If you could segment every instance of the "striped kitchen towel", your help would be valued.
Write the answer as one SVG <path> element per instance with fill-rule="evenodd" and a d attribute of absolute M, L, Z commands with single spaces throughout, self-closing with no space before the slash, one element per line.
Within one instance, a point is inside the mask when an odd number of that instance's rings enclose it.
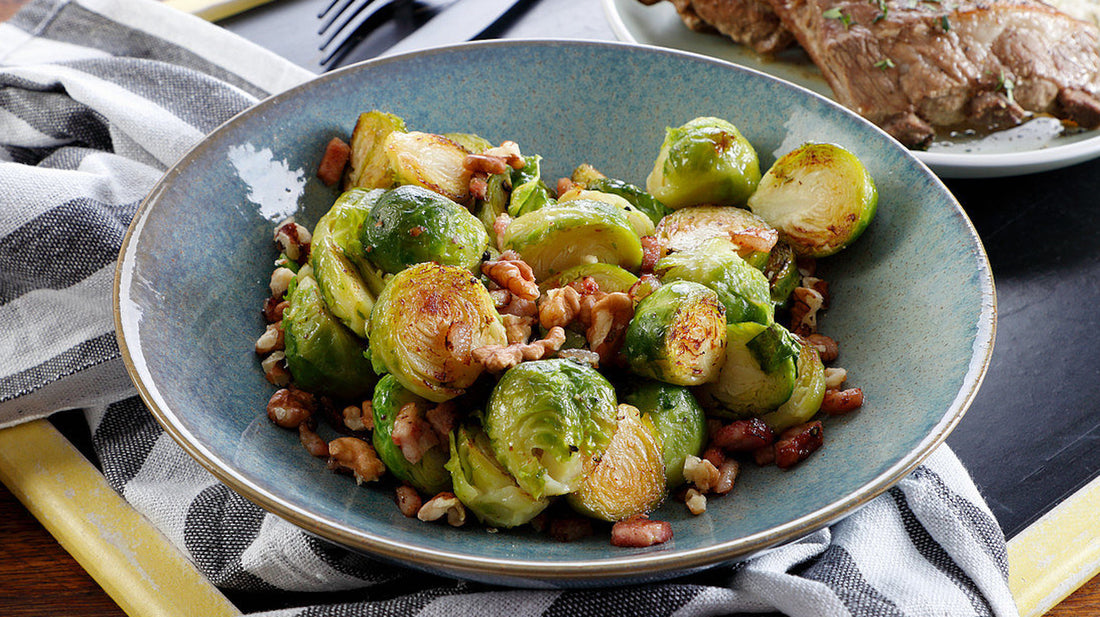
<path fill-rule="evenodd" d="M 0 24 L 0 324 L 0 428 L 70 408 L 86 409 L 95 453 L 111 486 L 160 529 L 228 596 L 264 615 L 508 615 L 691 616 L 778 612 L 793 616 L 1012 616 L 1018 614 L 1008 589 L 1005 542 L 1001 530 L 957 458 L 944 446 L 902 482 L 840 523 L 747 562 L 715 568 L 671 581 L 609 589 L 567 590 L 504 589 L 405 570 L 321 540 L 264 511 L 222 485 L 170 439 L 140 401 L 121 366 L 113 331 L 111 287 L 116 256 L 128 223 L 145 195 L 168 167 L 217 125 L 266 96 L 306 80 L 311 74 L 219 28 L 146 0 L 33 0 L 11 20 Z"/>

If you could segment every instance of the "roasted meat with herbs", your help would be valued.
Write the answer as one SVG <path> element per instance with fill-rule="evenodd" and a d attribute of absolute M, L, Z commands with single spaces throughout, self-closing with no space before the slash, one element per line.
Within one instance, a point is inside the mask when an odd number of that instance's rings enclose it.
<path fill-rule="evenodd" d="M 698 32 L 718 32 L 738 43 L 745 45 L 762 54 L 773 54 L 794 44 L 794 35 L 785 28 L 766 0 L 670 0 L 687 27 Z M 662 0 L 640 0 L 641 4 L 650 5 L 656 4 Z"/>

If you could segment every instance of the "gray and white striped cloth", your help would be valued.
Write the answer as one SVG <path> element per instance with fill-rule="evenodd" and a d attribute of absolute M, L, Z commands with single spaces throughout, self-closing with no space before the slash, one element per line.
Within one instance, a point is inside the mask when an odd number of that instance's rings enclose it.
<path fill-rule="evenodd" d="M 263 511 L 215 480 L 166 435 L 141 403 L 122 368 L 113 332 L 111 288 L 115 260 L 124 232 L 141 199 L 172 163 L 218 124 L 266 96 L 308 79 L 311 74 L 221 29 L 147 0 L 34 0 L 9 21 L 0 24 L 0 325 L 0 428 L 72 408 L 85 409 L 96 455 L 110 484 L 200 567 L 228 596 L 267 615 L 508 615 L 691 616 L 781 612 L 793 616 L 1012 616 L 1018 614 L 1008 589 L 1005 538 L 959 460 L 944 446 L 901 483 L 847 519 L 791 545 L 739 565 L 719 567 L 675 581 L 613 589 L 562 591 L 502 589 L 402 570 L 320 540 Z"/>

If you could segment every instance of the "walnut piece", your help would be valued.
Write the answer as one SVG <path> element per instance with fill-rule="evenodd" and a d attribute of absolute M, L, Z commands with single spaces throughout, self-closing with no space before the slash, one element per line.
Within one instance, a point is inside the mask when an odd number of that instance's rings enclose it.
<path fill-rule="evenodd" d="M 445 515 L 449 524 L 456 527 L 464 525 L 466 517 L 465 508 L 452 492 L 441 492 L 421 506 L 416 515 L 419 520 L 427 522 L 438 520 Z"/>
<path fill-rule="evenodd" d="M 355 477 L 357 484 L 379 480 L 385 472 L 386 467 L 378 457 L 372 446 L 365 441 L 356 437 L 340 437 L 328 443 L 329 455 L 328 467 L 335 471 L 349 472 Z"/>
<path fill-rule="evenodd" d="M 685 479 L 688 483 L 693 485 L 700 491 L 705 493 L 713 489 L 718 483 L 720 475 L 716 466 L 709 461 L 692 455 L 690 455 L 685 458 L 683 471 Z"/>
<path fill-rule="evenodd" d="M 280 427 L 291 429 L 297 428 L 304 422 L 310 419 L 317 408 L 316 400 L 312 394 L 304 391 L 291 388 L 282 388 L 275 392 L 270 398 L 266 408 L 269 419 Z"/>
<path fill-rule="evenodd" d="M 481 263 L 481 272 L 502 288 L 506 289 L 514 295 L 527 300 L 536 300 L 540 294 L 531 266 L 522 260 L 518 254 L 513 251 L 505 251 L 498 260 L 486 261 Z"/>
<path fill-rule="evenodd" d="M 472 354 L 473 360 L 484 366 L 487 371 L 494 374 L 501 373 L 515 366 L 524 361 L 538 360 L 548 357 L 561 348 L 565 341 L 565 330 L 558 325 L 549 330 L 545 339 L 538 340 L 530 343 L 514 343 L 506 345 L 486 345 L 473 350 Z"/>

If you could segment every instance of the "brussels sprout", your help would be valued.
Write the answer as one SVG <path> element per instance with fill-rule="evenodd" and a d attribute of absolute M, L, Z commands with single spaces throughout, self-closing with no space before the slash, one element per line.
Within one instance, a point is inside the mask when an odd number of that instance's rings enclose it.
<path fill-rule="evenodd" d="M 511 172 L 512 191 L 509 199 L 508 212 L 511 217 L 518 217 L 536 211 L 555 202 L 550 190 L 540 176 L 541 158 L 538 154 L 524 157 L 525 163 L 524 167 Z"/>
<path fill-rule="evenodd" d="M 577 200 L 526 214 L 514 219 L 504 232 L 503 248 L 517 251 L 532 268 L 537 279 L 541 280 L 580 264 L 598 262 L 616 265 L 635 272 L 641 264 L 642 250 L 640 239 L 622 212 L 617 208 L 601 202 L 586 200 Z"/>
<path fill-rule="evenodd" d="M 674 488 L 684 482 L 683 467 L 687 456 L 700 456 L 707 442 L 707 429 L 705 413 L 694 396 L 688 388 L 654 381 L 645 380 L 630 388 L 622 397 L 623 402 L 635 407 L 651 422 L 662 445 L 661 449 L 667 488 Z"/>
<path fill-rule="evenodd" d="M 542 291 L 565 286 L 576 281 L 580 281 L 587 277 L 593 278 L 601 291 L 609 293 L 618 292 L 628 292 L 639 279 L 635 275 L 616 265 L 601 263 L 586 263 L 568 269 L 552 276 L 544 281 L 540 286 Z"/>
<path fill-rule="evenodd" d="M 792 394 L 778 409 L 761 417 L 777 433 L 796 425 L 809 421 L 820 409 L 824 395 L 825 385 L 824 366 L 816 349 L 802 341 L 797 363 L 797 377 Z"/>
<path fill-rule="evenodd" d="M 445 467 L 450 472 L 455 496 L 484 523 L 497 528 L 511 528 L 528 522 L 550 505 L 550 499 L 537 499 L 522 490 L 493 454 L 488 436 L 481 428 L 475 425 L 462 425 L 450 435 L 450 458 Z"/>
<path fill-rule="evenodd" d="M 806 144 L 778 159 L 764 176 L 756 193 L 749 200 L 747 207 L 774 226 L 799 255 L 822 257 L 835 254 L 860 236 L 875 214 L 878 196 L 873 179 L 856 156 L 841 147 L 831 144 Z"/>
<path fill-rule="evenodd" d="M 801 273 L 799 272 L 794 251 L 787 243 L 779 241 L 769 254 L 768 260 L 763 269 L 763 273 L 768 280 L 772 299 L 776 306 L 782 306 L 786 305 L 795 288 L 801 283 Z"/>
<path fill-rule="evenodd" d="M 589 365 L 562 359 L 547 359 L 521 363 L 505 372 L 489 397 L 484 426 L 497 458 L 525 492 L 536 498 L 571 493 L 577 489 L 591 470 L 591 463 L 604 452 L 614 433 L 616 424 L 615 390 L 605 377 Z"/>
<path fill-rule="evenodd" d="M 661 453 L 661 442 L 650 422 L 640 416 L 639 410 L 629 405 L 619 405 L 617 409 L 617 426 L 608 446 L 593 469 L 575 491 L 566 497 L 567 502 L 576 510 L 586 515 L 606 521 L 617 521 L 648 512 L 657 507 L 664 498 L 666 486 L 665 468 Z"/>
<path fill-rule="evenodd" d="M 404 121 L 396 115 L 373 110 L 359 115 L 350 140 L 349 170 L 345 178 L 345 190 L 358 187 L 367 188 L 391 188 L 396 182 L 393 172 L 385 152 L 384 143 L 391 132 L 404 133 L 406 129 Z"/>
<path fill-rule="evenodd" d="M 658 224 L 662 218 L 671 212 L 669 208 L 644 190 L 637 186 L 617 179 L 609 178 L 588 164 L 582 164 L 575 169 L 571 177 L 574 184 L 583 188 L 619 196 L 623 198 L 636 208 L 646 214 L 654 225 Z"/>
<path fill-rule="evenodd" d="M 696 385 L 715 379 L 725 359 L 726 321 L 723 307 L 714 291 L 701 284 L 689 281 L 675 281 L 660 287 L 639 302 L 626 332 L 622 351 L 632 370 L 637 374 L 678 385 Z"/>
<path fill-rule="evenodd" d="M 406 390 L 393 375 L 385 375 L 378 381 L 372 400 L 374 423 L 372 438 L 374 448 L 387 469 L 397 478 L 428 494 L 451 490 L 451 476 L 445 466 L 449 458 L 448 443 L 433 445 L 425 451 L 419 461 L 412 463 L 406 458 L 400 447 L 395 444 L 392 437 L 393 426 L 402 408 L 409 403 L 416 405 L 423 414 L 434 404 Z"/>
<path fill-rule="evenodd" d="M 766 324 L 774 320 L 774 309 L 767 280 L 761 272 L 744 261 L 730 242 L 719 238 L 712 238 L 691 249 L 671 254 L 658 261 L 656 271 L 661 273 L 662 282 L 688 280 L 702 284 L 715 291 L 726 310 L 726 318 L 729 323 L 751 321 Z"/>
<path fill-rule="evenodd" d="M 579 200 L 589 200 L 602 202 L 619 208 L 627 218 L 635 232 L 640 237 L 654 235 L 655 225 L 647 215 L 635 207 L 626 199 L 615 194 L 577 188 L 573 188 L 558 196 L 558 204 Z"/>
<path fill-rule="evenodd" d="M 756 188 L 761 178 L 757 153 L 734 125 L 722 119 L 704 117 L 694 119 L 677 128 L 666 129 L 666 134 L 653 168 L 646 181 L 647 192 L 672 209 L 701 204 L 726 205 L 743 205 Z"/>
<path fill-rule="evenodd" d="M 469 152 L 457 143 L 440 135 L 421 132 L 395 132 L 390 133 L 385 139 L 383 147 L 397 183 L 417 185 L 458 202 L 466 202 L 470 196 L 469 191 L 470 171 L 465 168 L 465 160 Z"/>
<path fill-rule="evenodd" d="M 283 314 L 286 359 L 288 368 L 296 385 L 302 389 L 343 399 L 358 399 L 370 392 L 378 378 L 366 357 L 360 339 L 348 329 L 327 309 L 316 281 L 312 276 L 299 274 L 288 296 L 288 306 Z"/>
<path fill-rule="evenodd" d="M 657 224 L 655 235 L 662 249 L 662 254 L 689 250 L 712 238 L 727 239 L 735 245 L 740 256 L 756 268 L 763 268 L 769 252 L 756 250 L 752 244 L 774 243 L 779 234 L 761 218 L 744 209 L 730 206 L 693 206 L 679 209 L 665 217 Z M 747 238 L 758 242 L 745 242 Z"/>
<path fill-rule="evenodd" d="M 507 172 L 500 174 L 491 174 L 487 180 L 486 195 L 485 199 L 477 199 L 472 210 L 477 219 L 481 222 L 488 235 L 490 248 L 496 248 L 498 239 L 495 227 L 495 222 L 499 215 L 506 212 L 508 207 L 510 179 L 509 174 Z"/>
<path fill-rule="evenodd" d="M 480 262 L 489 242 L 488 234 L 481 222 L 462 206 L 439 194 L 415 185 L 405 185 L 382 193 L 371 208 L 369 220 L 361 227 L 361 241 L 368 258 L 382 270 L 395 274 L 411 265 L 430 261 L 475 270 Z"/>
<path fill-rule="evenodd" d="M 716 381 L 705 384 L 698 391 L 700 403 L 712 413 L 723 416 L 741 417 L 760 414 L 774 410 L 791 398 L 795 385 L 797 371 L 795 358 L 790 356 L 773 363 L 776 367 L 772 372 L 764 371 L 756 354 L 749 347 L 750 341 L 769 328 L 754 321 L 727 325 L 727 337 L 726 360 Z"/>
<path fill-rule="evenodd" d="M 341 195 L 330 210 L 320 219 L 314 229 L 310 253 L 310 263 L 325 303 L 335 316 L 357 335 L 366 339 L 369 320 L 376 293 L 366 281 L 363 272 L 376 276 L 369 267 L 361 270 L 357 265 L 363 262 L 364 251 L 360 239 L 360 231 L 369 216 L 372 206 L 384 190 L 352 189 Z"/>
<path fill-rule="evenodd" d="M 486 288 L 466 269 L 432 263 L 422 263 L 403 270 L 392 278 L 377 300 L 372 314 L 369 336 L 372 358 L 409 390 L 431 401 L 441 402 L 459 395 L 477 379 L 484 368 L 471 357 L 473 349 L 486 345 L 503 345 L 507 343 L 504 327 Z"/>
<path fill-rule="evenodd" d="M 470 133 L 445 133 L 441 136 L 456 143 L 470 153 L 480 153 L 493 147 L 493 144 L 488 140 L 476 134 Z"/>

